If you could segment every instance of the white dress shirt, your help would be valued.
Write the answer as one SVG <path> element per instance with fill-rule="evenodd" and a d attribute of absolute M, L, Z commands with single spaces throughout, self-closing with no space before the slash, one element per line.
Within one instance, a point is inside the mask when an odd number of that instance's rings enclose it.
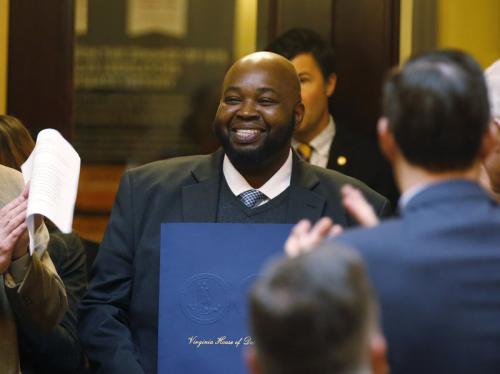
<path fill-rule="evenodd" d="M 311 157 L 309 163 L 314 165 L 326 168 L 329 158 L 330 150 L 336 131 L 336 126 L 331 115 L 329 122 L 326 128 L 312 140 L 309 144 L 312 148 L 312 152 Z M 301 143 L 298 140 L 293 139 L 292 144 L 295 150 Z"/>
<path fill-rule="evenodd" d="M 288 158 L 279 170 L 264 184 L 258 190 L 266 195 L 267 199 L 261 201 L 257 206 L 263 205 L 280 194 L 290 186 L 292 167 L 292 151 L 290 150 Z M 226 155 L 224 155 L 223 164 L 223 175 L 230 189 L 235 196 L 239 196 L 241 193 L 251 189 L 254 189 L 239 172 L 234 166 Z"/>

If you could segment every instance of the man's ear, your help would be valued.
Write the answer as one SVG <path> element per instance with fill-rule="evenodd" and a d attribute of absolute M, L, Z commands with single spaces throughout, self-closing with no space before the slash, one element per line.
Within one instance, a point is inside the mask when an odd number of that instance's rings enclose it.
<path fill-rule="evenodd" d="M 262 374 L 262 372 L 255 347 L 251 346 L 250 346 L 245 350 L 245 354 L 244 354 L 246 365 L 248 369 L 251 374 Z"/>
<path fill-rule="evenodd" d="M 337 76 L 335 73 L 331 73 L 327 78 L 325 81 L 325 92 L 327 96 L 327 97 L 331 97 L 331 96 L 335 90 L 337 81 Z"/>
<path fill-rule="evenodd" d="M 393 134 L 390 130 L 389 126 L 389 122 L 386 117 L 382 117 L 378 120 L 377 127 L 377 132 L 379 145 L 382 152 L 386 159 L 391 163 L 393 163 L 395 159 L 398 152 L 398 148 Z"/>
<path fill-rule="evenodd" d="M 299 128 L 302 122 L 304 117 L 305 109 L 304 105 L 301 100 L 300 102 L 295 105 L 294 112 L 295 124 L 294 128 L 296 129 Z"/>
<path fill-rule="evenodd" d="M 370 355 L 372 371 L 373 374 L 389 374 L 389 368 L 387 360 L 387 345 L 384 337 L 379 333 L 375 333 L 370 340 Z"/>
<path fill-rule="evenodd" d="M 493 150 L 498 142 L 500 142 L 498 126 L 492 121 L 491 121 L 486 132 L 483 134 L 480 152 L 480 158 L 484 161 L 487 157 Z"/>

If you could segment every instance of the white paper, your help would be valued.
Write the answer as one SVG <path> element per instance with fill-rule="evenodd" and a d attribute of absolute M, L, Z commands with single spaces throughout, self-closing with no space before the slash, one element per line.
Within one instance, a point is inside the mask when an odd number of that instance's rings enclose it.
<path fill-rule="evenodd" d="M 161 33 L 181 38 L 185 36 L 187 32 L 187 14 L 188 0 L 128 0 L 128 7 L 127 34 L 131 36 L 137 36 L 153 32 Z"/>
<path fill-rule="evenodd" d="M 72 227 L 73 215 L 77 192 L 80 169 L 80 157 L 70 144 L 55 129 L 44 129 L 38 135 L 36 145 L 28 159 L 21 167 L 25 183 L 30 183 L 27 213 L 27 219 L 30 242 L 30 253 L 32 254 L 35 246 L 34 239 L 35 230 L 34 223 L 34 214 L 40 214 L 48 218 L 64 233 L 71 233 Z"/>

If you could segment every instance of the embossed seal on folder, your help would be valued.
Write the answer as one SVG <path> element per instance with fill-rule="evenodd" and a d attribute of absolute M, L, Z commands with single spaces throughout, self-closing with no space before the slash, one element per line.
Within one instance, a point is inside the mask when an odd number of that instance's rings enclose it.
<path fill-rule="evenodd" d="M 187 317 L 195 322 L 203 324 L 213 323 L 222 318 L 228 309 L 230 300 L 228 293 L 228 287 L 223 279 L 215 274 L 205 273 L 201 273 L 189 278 L 185 283 L 182 289 L 181 306 Z"/>

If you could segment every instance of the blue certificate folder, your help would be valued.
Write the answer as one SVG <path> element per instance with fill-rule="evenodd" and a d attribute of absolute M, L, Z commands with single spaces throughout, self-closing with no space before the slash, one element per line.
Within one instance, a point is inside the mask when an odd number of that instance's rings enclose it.
<path fill-rule="evenodd" d="M 243 357 L 245 346 L 252 344 L 247 325 L 247 293 L 265 261 L 274 256 L 283 255 L 283 245 L 291 229 L 290 224 L 225 224 L 203 223 L 170 223 L 161 225 L 158 349 L 158 373 L 181 374 L 202 373 L 246 373 Z"/>

